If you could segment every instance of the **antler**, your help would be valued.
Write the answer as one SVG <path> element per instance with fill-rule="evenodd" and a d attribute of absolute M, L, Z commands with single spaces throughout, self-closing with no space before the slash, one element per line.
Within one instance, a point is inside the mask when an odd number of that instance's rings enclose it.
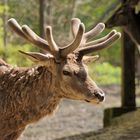
<path fill-rule="evenodd" d="M 55 42 L 53 38 L 52 31 L 51 27 L 49 26 L 46 27 L 46 37 L 47 41 L 41 38 L 30 29 L 27 25 L 23 25 L 22 27 L 19 25 L 15 19 L 12 18 L 8 20 L 8 24 L 13 30 L 14 31 L 20 36 L 33 44 L 42 49 L 49 52 L 50 53 L 55 56 L 56 59 L 60 59 L 60 57 L 66 57 L 67 55 L 68 54 L 72 52 L 80 45 L 84 31 L 84 26 L 81 22 L 81 24 L 79 24 L 79 26 L 76 37 L 75 37 L 74 41 L 67 46 L 62 48 L 59 48 L 57 44 Z"/>
<path fill-rule="evenodd" d="M 88 39 L 89 41 L 89 39 L 94 37 L 101 33 L 104 29 L 105 27 L 104 23 L 101 23 L 97 24 L 94 28 L 87 32 L 83 34 L 83 37 L 80 45 L 78 49 L 79 55 L 79 57 L 83 58 L 83 55 L 103 49 L 107 47 L 117 40 L 119 37 L 120 39 L 121 34 L 117 32 L 114 30 L 113 30 L 108 34 L 106 36 L 99 39 L 93 41 L 87 42 Z M 72 29 L 72 33 L 75 38 L 76 31 L 77 33 L 77 31 L 76 27 L 77 28 L 81 22 L 79 19 L 76 18 L 72 19 L 71 23 Z"/>
<path fill-rule="evenodd" d="M 14 31 L 20 36 L 30 42 L 31 42 L 36 45 L 40 48 L 49 52 L 50 52 L 50 49 L 48 43 L 33 32 L 27 25 L 23 25 L 22 27 L 19 25 L 15 19 L 12 18 L 8 20 L 8 24 L 13 30 Z"/>
<path fill-rule="evenodd" d="M 82 58 L 83 56 L 84 55 L 90 53 L 94 51 L 100 50 L 107 47 L 120 37 L 120 33 L 118 33 L 114 30 L 104 37 L 94 41 L 87 42 L 87 40 L 96 36 L 104 30 L 105 26 L 103 23 L 101 23 L 97 24 L 94 28 L 87 32 L 85 32 L 85 27 L 83 23 L 78 19 L 76 18 L 72 19 L 71 23 L 72 27 L 72 31 L 74 38 L 74 39 L 70 44 L 65 47 L 59 47 L 55 42 L 53 38 L 52 32 L 52 28 L 49 26 L 46 27 L 46 40 L 45 40 L 41 38 L 35 33 L 26 25 L 20 26 L 15 19 L 12 18 L 8 20 L 8 22 L 9 26 L 20 36 L 38 47 L 50 53 L 54 56 L 56 60 L 60 60 L 62 56 L 62 58 L 64 58 L 70 53 L 77 49 L 79 53 L 79 57 Z"/>
<path fill-rule="evenodd" d="M 62 53 L 61 51 L 61 56 L 66 57 L 64 56 L 68 56 L 66 55 L 72 52 L 77 48 L 78 48 L 81 43 L 83 35 L 85 30 L 84 25 L 83 23 L 80 23 L 78 29 L 77 34 L 75 36 L 75 40 L 67 46 L 61 49 Z"/>

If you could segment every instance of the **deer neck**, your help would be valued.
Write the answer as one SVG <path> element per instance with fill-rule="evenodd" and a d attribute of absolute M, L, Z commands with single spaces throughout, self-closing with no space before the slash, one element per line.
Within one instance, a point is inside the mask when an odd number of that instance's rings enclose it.
<path fill-rule="evenodd" d="M 38 109 L 38 113 L 39 111 L 41 116 L 46 116 L 44 115 L 50 114 L 55 110 L 59 103 L 61 99 L 57 91 L 58 91 L 57 84 L 56 85 L 57 77 L 50 72 L 45 66 L 41 66 L 36 68 L 35 67 L 35 72 L 34 72 L 36 76 L 35 80 L 33 77 L 34 84 L 32 86 L 34 90 L 32 93 L 33 93 L 31 100 L 32 101 L 31 106 L 36 106 L 35 110 L 36 109 Z M 34 78 L 34 75 L 33 76 Z"/>
<path fill-rule="evenodd" d="M 37 72 L 40 71 L 39 74 L 40 72 L 39 76 L 36 76 L 38 79 L 35 78 L 34 82 L 35 82 L 33 86 L 32 86 L 34 90 L 33 95 L 30 96 L 29 106 L 26 111 L 26 113 L 29 108 L 29 111 L 28 111 L 30 115 L 28 116 L 32 117 L 28 120 L 32 122 L 36 121 L 45 116 L 51 114 L 55 111 L 57 107 L 60 102 L 61 98 L 61 96 L 59 96 L 57 85 L 56 83 L 57 77 L 55 76 L 49 71 L 44 67 L 42 66 L 43 67 L 38 67 L 36 70 Z M 36 83 L 35 81 L 36 79 Z"/>
<path fill-rule="evenodd" d="M 23 69 L 16 68 L 12 69 L 9 71 L 5 72 L 5 75 L 1 76 L 0 79 L 0 83 L 2 83 L 0 86 L 0 91 L 1 95 L 5 101 L 1 102 L 0 104 L 2 111 L 0 111 L 4 116 L 6 116 L 6 112 L 10 112 L 14 114 L 19 114 L 20 117 L 27 123 L 33 122 L 39 119 L 48 114 L 51 114 L 57 107 L 61 99 L 57 93 L 56 90 L 54 83 L 54 78 L 52 73 L 48 71 L 45 67 L 41 66 L 39 66 L 39 67 L 27 69 L 21 70 Z M 1 92 L 5 90 L 5 93 Z M 9 104 L 5 104 L 6 101 Z"/>

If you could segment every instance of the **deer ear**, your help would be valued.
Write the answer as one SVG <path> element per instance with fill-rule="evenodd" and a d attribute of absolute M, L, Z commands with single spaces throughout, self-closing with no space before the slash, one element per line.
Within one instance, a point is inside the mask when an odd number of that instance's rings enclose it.
<path fill-rule="evenodd" d="M 97 60 L 98 58 L 99 60 L 99 55 L 94 55 L 96 56 L 83 56 L 83 60 L 82 58 L 83 63 L 88 64 Z"/>
<path fill-rule="evenodd" d="M 50 54 L 46 54 L 46 55 L 41 53 L 33 52 L 24 52 L 20 50 L 19 51 L 20 53 L 32 61 L 36 63 L 41 63 L 46 64 L 44 63 L 48 64 L 47 63 L 51 61 L 49 60 L 54 60 L 54 57 Z"/>

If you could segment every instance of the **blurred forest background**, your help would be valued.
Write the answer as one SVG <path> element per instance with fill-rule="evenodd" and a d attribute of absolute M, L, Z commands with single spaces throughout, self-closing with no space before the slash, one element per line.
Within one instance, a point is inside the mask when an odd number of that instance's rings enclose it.
<path fill-rule="evenodd" d="M 14 33 L 11 30 L 7 25 L 7 21 L 11 18 L 15 18 L 21 25 L 27 24 L 32 30 L 45 39 L 45 34 L 44 32 L 45 26 L 49 25 L 52 26 L 53 31 L 53 35 L 55 40 L 59 46 L 63 46 L 69 44 L 73 39 L 71 34 L 70 23 L 71 19 L 75 17 L 80 18 L 85 25 L 87 31 L 94 27 L 98 22 L 105 22 L 110 15 L 110 12 L 114 10 L 116 5 L 117 0 L 51 0 L 0 0 L 0 58 L 4 59 L 8 63 L 14 66 L 28 67 L 29 66 L 34 65 L 32 62 L 22 56 L 17 50 L 30 51 L 41 51 L 36 47 L 19 37 Z M 89 72 L 91 76 L 96 83 L 102 87 L 106 94 L 106 100 L 103 104 L 95 106 L 89 104 L 66 100 L 60 104 L 60 108 L 54 116 L 49 119 L 45 118 L 41 121 L 28 127 L 25 132 L 21 140 L 26 140 L 33 139 L 42 140 L 49 139 L 47 140 L 57 139 L 70 136 L 97 130 L 103 128 L 103 118 L 104 114 L 103 112 L 105 108 L 120 107 L 121 105 L 121 90 L 120 92 L 121 78 L 121 40 L 119 40 L 110 47 L 99 52 L 95 53 L 91 55 L 99 55 L 100 59 L 89 66 Z M 104 36 L 113 29 L 105 29 L 97 38 Z M 120 30 L 120 27 L 115 30 Z M 108 139 L 108 136 L 104 138 Z"/>
<path fill-rule="evenodd" d="M 47 25 L 51 25 L 53 29 L 54 40 L 61 46 L 68 44 L 72 39 L 70 28 L 70 20 L 74 17 L 80 18 L 85 25 L 87 30 L 88 30 L 95 26 L 97 22 L 102 22 L 102 19 L 106 13 L 111 4 L 115 2 L 115 0 L 107 1 L 109 0 L 49 0 L 28 0 L 30 1 L 24 0 L 0 0 L 0 57 L 4 59 L 7 62 L 13 65 L 22 66 L 29 66 L 33 64 L 18 53 L 18 50 L 31 51 L 41 51 L 22 39 L 16 36 L 7 26 L 7 20 L 12 17 L 16 19 L 21 25 L 26 24 L 32 29 L 40 36 L 44 37 L 44 27 Z M 89 66 L 89 71 L 93 79 L 99 84 L 103 85 L 116 84 L 120 84 L 120 80 L 121 70 L 120 68 L 121 64 L 121 46 L 118 40 L 111 48 L 95 53 L 100 55 L 100 59 L 94 63 Z M 103 36 L 109 32 L 109 29 L 106 29 L 99 37 Z"/>

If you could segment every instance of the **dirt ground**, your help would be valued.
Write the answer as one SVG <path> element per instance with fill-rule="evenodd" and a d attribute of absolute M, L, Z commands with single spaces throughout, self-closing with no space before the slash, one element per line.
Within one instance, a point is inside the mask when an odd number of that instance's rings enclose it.
<path fill-rule="evenodd" d="M 112 107 L 117 107 L 121 105 L 120 101 L 120 87 L 118 86 L 110 86 L 108 87 L 103 87 L 103 89 L 106 93 L 106 101 L 103 103 L 99 105 L 92 105 L 85 102 L 67 100 L 63 100 L 59 106 L 58 110 L 57 110 L 53 116 L 46 117 L 35 124 L 30 125 L 25 131 L 19 140 L 54 140 L 62 138 L 80 134 L 83 133 L 87 133 L 91 131 L 95 131 L 100 129 L 103 128 L 103 111 L 105 108 Z"/>
<path fill-rule="evenodd" d="M 79 135 L 76 135 L 68 137 L 61 138 L 55 140 L 140 140 L 140 109 L 137 108 L 137 110 L 127 113 L 121 116 L 117 117 L 112 120 L 112 124 L 110 126 L 103 129 L 99 130 L 96 132 L 92 131 L 87 133 L 83 133 Z"/>

